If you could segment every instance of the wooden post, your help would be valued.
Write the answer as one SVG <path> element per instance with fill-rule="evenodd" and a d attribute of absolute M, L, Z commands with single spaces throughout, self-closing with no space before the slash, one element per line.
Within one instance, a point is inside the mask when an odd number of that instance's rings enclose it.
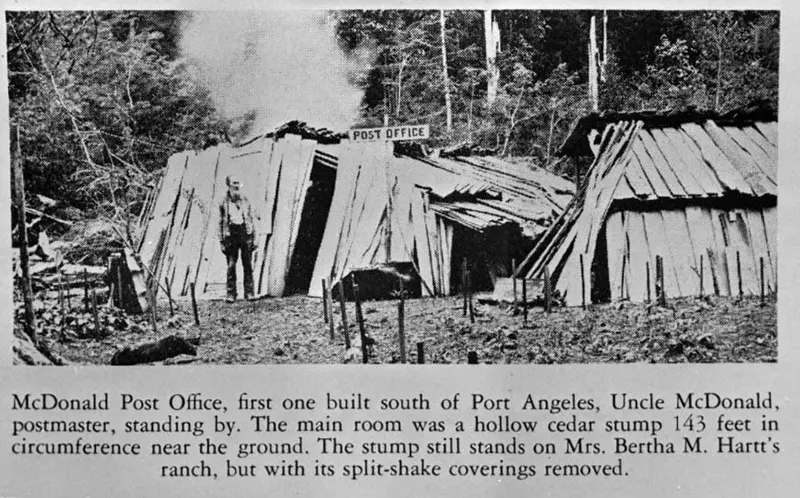
<path fill-rule="evenodd" d="M 335 342 L 335 329 L 334 318 L 333 305 L 331 297 L 331 293 L 332 289 L 328 288 L 327 285 L 323 287 L 323 299 L 325 303 L 325 307 L 328 312 L 328 321 L 330 340 Z"/>
<path fill-rule="evenodd" d="M 765 288 L 764 265 L 764 258 L 763 256 L 759 258 L 760 268 L 760 300 L 762 307 L 765 303 Z"/>
<path fill-rule="evenodd" d="M 402 278 L 399 279 L 400 291 L 400 300 L 398 304 L 398 329 L 399 351 L 401 363 L 406 363 L 407 359 L 406 350 L 406 343 L 404 325 L 404 286 Z"/>
<path fill-rule="evenodd" d="M 150 315 L 151 325 L 154 333 L 158 334 L 157 323 L 157 304 L 156 297 L 157 285 L 157 281 L 155 281 L 155 285 L 151 286 L 150 291 Z"/>
<path fill-rule="evenodd" d="M 736 253 L 736 262 L 738 281 L 738 285 L 739 299 L 741 300 L 743 297 L 743 292 L 742 277 L 740 257 L 740 253 L 738 250 Z"/>
<path fill-rule="evenodd" d="M 666 296 L 665 292 L 664 279 L 663 258 L 660 256 L 656 256 L 656 263 L 657 285 L 657 295 L 658 305 L 664 307 L 666 306 Z"/>
<path fill-rule="evenodd" d="M 662 303 L 661 299 L 662 295 L 662 292 L 660 276 L 660 256 L 656 255 L 655 264 L 656 264 L 655 271 L 655 285 L 656 303 L 661 306 Z"/>
<path fill-rule="evenodd" d="M 85 306 L 84 307 L 86 312 L 88 313 L 90 308 L 89 295 L 88 272 L 84 267 L 84 302 Z"/>
<path fill-rule="evenodd" d="M 586 302 L 585 281 L 584 258 L 582 252 L 579 256 L 580 267 L 581 283 L 582 307 L 582 309 L 586 310 Z"/>
<path fill-rule="evenodd" d="M 552 294 L 551 281 L 549 271 L 546 265 L 544 271 L 544 288 L 545 310 L 547 313 L 551 313 L 552 301 Z"/>
<path fill-rule="evenodd" d="M 95 327 L 95 333 L 99 335 L 100 326 L 100 322 L 98 309 L 97 302 L 96 292 L 93 286 L 91 296 L 92 309 Z"/>
<path fill-rule="evenodd" d="M 57 261 L 55 271 L 56 269 L 56 280 L 58 288 L 57 297 L 59 307 L 63 309 L 63 286 L 62 277 L 58 262 Z"/>
<path fill-rule="evenodd" d="M 477 352 L 473 351 L 469 351 L 467 357 L 467 363 L 470 364 L 478 364 L 478 356 Z"/>
<path fill-rule="evenodd" d="M 362 356 L 363 363 L 368 363 L 369 358 L 366 341 L 366 332 L 364 322 L 362 306 L 359 293 L 359 288 L 355 276 L 351 273 L 351 279 L 355 304 L 355 312 L 357 323 L 358 323 L 361 342 Z"/>
<path fill-rule="evenodd" d="M 122 254 L 116 258 L 116 278 L 118 297 L 118 304 L 119 308 L 124 309 L 124 297 L 122 277 L 121 270 L 122 258 Z M 173 315 L 172 302 L 170 297 L 170 308 L 171 316 Z M 169 285 L 167 288 L 169 289 Z"/>
<path fill-rule="evenodd" d="M 462 267 L 462 272 L 461 289 L 463 297 L 463 316 L 467 316 L 468 309 L 467 284 L 467 258 L 463 258 Z"/>
<path fill-rule="evenodd" d="M 522 289 L 522 298 L 523 304 L 522 302 L 523 312 L 523 326 L 527 326 L 528 314 L 528 310 L 527 287 L 527 279 L 523 278 L 521 281 Z"/>
<path fill-rule="evenodd" d="M 170 313 L 170 317 L 174 317 L 174 309 L 173 302 L 171 296 L 171 283 L 167 277 L 165 277 L 165 289 L 168 297 Z M 121 307 L 122 305 L 122 293 L 120 293 L 120 299 L 119 301 Z M 119 266 L 118 268 L 118 275 L 119 273 Z"/>
<path fill-rule="evenodd" d="M 651 300 L 651 287 L 650 268 L 649 261 L 647 261 L 646 264 L 646 288 L 647 302 L 649 303 Z"/>
<path fill-rule="evenodd" d="M 200 324 L 195 291 L 196 293 L 195 282 L 190 282 L 190 291 L 192 303 L 193 311 L 195 326 L 199 326 Z"/>
<path fill-rule="evenodd" d="M 26 205 L 20 141 L 19 126 L 16 126 L 16 140 L 15 155 L 12 165 L 14 169 L 14 188 L 16 196 L 16 205 L 18 216 L 18 220 L 21 280 L 24 309 L 24 322 L 23 326 L 26 333 L 37 347 L 39 343 L 36 331 L 36 323 L 30 274 L 28 248 L 28 240 L 26 218 Z"/>
<path fill-rule="evenodd" d="M 349 350 L 351 346 L 349 331 L 347 320 L 345 300 L 344 291 L 344 278 L 340 282 L 340 303 L 342 319 L 342 323 L 343 333 L 345 341 L 345 347 Z"/>
<path fill-rule="evenodd" d="M 513 309 L 516 310 L 517 306 L 517 291 L 516 268 L 516 263 L 515 259 L 512 259 L 512 269 L 511 273 L 513 290 Z"/>
<path fill-rule="evenodd" d="M 322 292 L 323 310 L 324 322 L 327 323 L 329 322 L 328 314 L 327 297 L 326 299 L 327 293 L 327 286 L 326 279 L 322 279 Z"/>
<path fill-rule="evenodd" d="M 620 294 L 619 296 L 621 301 L 625 299 L 625 292 L 624 292 L 626 281 L 625 283 L 626 261 L 626 256 L 627 255 L 623 254 L 622 261 L 622 270 L 621 279 Z"/>
<path fill-rule="evenodd" d="M 704 261 L 703 254 L 701 254 L 700 257 L 700 287 L 699 285 L 700 291 L 700 297 L 702 298 L 704 295 Z"/>
<path fill-rule="evenodd" d="M 424 342 L 417 342 L 417 354 L 418 364 L 424 364 L 425 362 L 424 347 Z"/>
<path fill-rule="evenodd" d="M 66 312 L 64 295 L 63 286 L 63 281 L 61 271 L 57 266 L 58 286 L 58 297 L 61 315 L 61 328 L 62 334 L 65 325 L 66 319 Z"/>
<path fill-rule="evenodd" d="M 467 278 L 467 282 L 468 304 L 468 308 L 469 312 L 470 322 L 474 324 L 475 320 L 474 310 L 473 297 L 471 286 L 471 275 L 468 271 Z"/>

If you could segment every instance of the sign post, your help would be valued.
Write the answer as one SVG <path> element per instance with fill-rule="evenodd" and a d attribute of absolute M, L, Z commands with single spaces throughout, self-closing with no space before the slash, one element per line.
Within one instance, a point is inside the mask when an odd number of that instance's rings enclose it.
<path fill-rule="evenodd" d="M 354 142 L 385 141 L 418 140 L 428 139 L 430 135 L 429 125 L 406 125 L 386 127 L 353 129 L 349 130 L 348 135 L 349 139 Z"/>

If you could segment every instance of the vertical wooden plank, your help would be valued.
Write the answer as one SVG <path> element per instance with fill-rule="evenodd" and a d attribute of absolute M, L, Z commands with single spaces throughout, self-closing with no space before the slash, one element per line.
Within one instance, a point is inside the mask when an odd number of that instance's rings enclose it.
<path fill-rule="evenodd" d="M 625 214 L 621 211 L 610 214 L 606 221 L 606 234 L 607 260 L 609 277 L 609 281 L 612 299 L 622 296 L 623 291 L 623 262 L 625 250 L 625 241 L 626 237 L 623 228 L 623 219 Z"/>
<path fill-rule="evenodd" d="M 586 300 L 585 283 L 585 279 L 584 258 L 582 252 L 580 255 L 580 267 L 581 289 L 581 294 L 582 308 L 586 310 Z"/>
<path fill-rule="evenodd" d="M 83 275 L 84 295 L 84 304 L 85 312 L 89 313 L 90 304 L 89 295 L 89 291 L 88 272 L 84 267 Z"/>
<path fill-rule="evenodd" d="M 778 264 L 777 241 L 777 207 L 769 207 L 761 209 L 761 214 L 763 219 L 765 236 L 769 253 L 771 282 L 773 283 L 771 290 L 773 292 L 777 291 L 778 275 L 777 276 Z"/>
<path fill-rule="evenodd" d="M 712 268 L 707 251 L 719 251 L 718 243 L 715 239 L 715 232 L 711 220 L 710 214 L 707 208 L 698 206 L 687 206 L 684 210 L 686 216 L 686 220 L 692 243 L 694 253 L 695 261 L 699 261 L 702 257 L 704 262 L 703 281 L 699 284 L 706 292 L 713 293 L 714 288 L 712 272 L 721 272 L 721 268 Z"/>
<path fill-rule="evenodd" d="M 524 326 L 527 326 L 528 314 L 528 308 L 527 285 L 527 278 L 523 278 L 521 282 L 522 288 L 523 323 Z"/>
<path fill-rule="evenodd" d="M 467 275 L 468 269 L 467 258 L 465 257 L 462 262 L 462 270 L 461 274 L 462 278 L 461 283 L 461 288 L 463 300 L 463 316 L 467 316 L 468 308 L 468 304 Z"/>
<path fill-rule="evenodd" d="M 629 273 L 628 283 L 630 300 L 634 302 L 638 302 L 649 301 L 648 292 L 649 285 L 646 279 L 642 278 L 643 274 L 652 258 L 641 212 L 635 211 L 625 211 L 626 221 L 625 226 L 629 244 L 629 259 L 628 263 Z"/>
<path fill-rule="evenodd" d="M 699 285 L 700 289 L 699 296 L 702 298 L 704 295 L 704 255 L 701 253 L 699 257 L 700 258 L 699 281 Z"/>
<path fill-rule="evenodd" d="M 345 347 L 349 350 L 351 346 L 348 323 L 344 291 L 344 280 L 340 280 L 340 288 L 339 297 L 342 321 L 343 334 L 345 341 Z"/>
<path fill-rule="evenodd" d="M 516 310 L 517 306 L 517 290 L 516 267 L 516 260 L 512 258 L 511 267 L 511 272 L 513 292 L 513 309 Z"/>
<path fill-rule="evenodd" d="M 647 231 L 647 237 L 653 254 L 660 255 L 663 267 L 665 291 L 669 296 L 678 296 L 682 295 L 678 277 L 670 250 L 664 219 L 661 211 L 643 212 L 644 221 Z"/>
<path fill-rule="evenodd" d="M 171 294 L 171 287 L 169 278 L 165 277 L 165 291 L 166 291 L 169 304 L 170 313 L 170 317 L 174 317 L 174 308 L 172 299 Z M 120 302 L 122 302 L 122 300 L 120 297 Z"/>
<path fill-rule="evenodd" d="M 324 324 L 329 322 L 328 316 L 327 295 L 327 289 L 326 280 L 322 278 L 322 291 L 323 295 L 322 302 L 323 306 Z"/>
<path fill-rule="evenodd" d="M 680 285 L 681 292 L 680 296 L 692 296 L 698 294 L 697 267 L 693 243 L 687 220 L 686 213 L 683 209 L 665 209 L 661 211 L 664 222 L 667 237 L 666 237 L 675 271 Z M 680 297 L 676 295 L 672 297 Z"/>
<path fill-rule="evenodd" d="M 363 312 L 358 283 L 354 274 L 351 274 L 351 280 L 355 305 L 355 314 L 359 329 L 362 354 L 362 360 L 364 364 L 368 363 L 369 361 L 367 338 L 364 321 Z"/>
<path fill-rule="evenodd" d="M 98 308 L 97 303 L 97 299 L 96 292 L 94 287 L 92 287 L 91 292 L 91 302 L 95 328 L 95 334 L 100 334 L 100 321 Z"/>
<path fill-rule="evenodd" d="M 327 313 L 328 311 L 328 318 L 329 334 L 331 342 L 335 341 L 335 335 L 334 312 L 334 307 L 331 294 L 332 289 L 325 287 L 322 298 L 326 303 Z"/>
<path fill-rule="evenodd" d="M 544 270 L 544 288 L 545 310 L 547 313 L 551 313 L 552 303 L 552 297 L 551 280 L 549 272 L 546 267 Z"/>
<path fill-rule="evenodd" d="M 754 248 L 751 240 L 749 228 L 746 223 L 746 214 L 741 210 L 738 209 L 728 212 L 728 230 L 731 240 L 731 245 L 739 255 L 740 265 L 741 270 L 740 275 L 743 292 L 749 295 L 756 295 L 758 292 L 758 274 L 757 270 L 758 264 L 758 257 L 754 252 Z"/>
<path fill-rule="evenodd" d="M 404 308 L 405 300 L 403 279 L 400 277 L 399 282 L 400 298 L 398 304 L 398 334 L 400 363 L 406 363 L 407 359 L 406 349 L 405 326 L 405 313 Z"/>
<path fill-rule="evenodd" d="M 158 283 L 156 280 L 154 284 L 150 288 L 150 313 L 151 325 L 154 333 L 158 333 L 157 324 L 157 297 Z"/>
<path fill-rule="evenodd" d="M 736 264 L 738 284 L 738 294 L 740 300 L 743 296 L 742 269 L 741 264 L 740 251 L 736 250 Z"/>
<path fill-rule="evenodd" d="M 195 283 L 191 281 L 190 288 L 191 298 L 192 304 L 193 314 L 195 326 L 200 326 L 198 309 L 196 299 L 196 290 Z"/>

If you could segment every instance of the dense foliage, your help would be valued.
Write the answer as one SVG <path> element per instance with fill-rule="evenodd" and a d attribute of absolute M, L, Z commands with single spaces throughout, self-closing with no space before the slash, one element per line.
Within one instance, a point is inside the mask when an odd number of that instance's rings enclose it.
<path fill-rule="evenodd" d="M 449 137 L 444 124 L 444 91 L 438 19 L 439 11 L 341 11 L 334 13 L 342 46 L 351 50 L 364 45 L 376 47 L 375 63 L 365 81 L 364 118 L 369 124 L 378 125 L 384 113 L 389 115 L 391 124 L 431 122 L 436 144 L 465 140 L 496 148 L 500 153 L 537 156 L 542 163 L 555 168 L 553 150 L 562 141 L 572 121 L 590 109 L 588 86 L 588 41 L 591 16 L 596 16 L 598 45 L 603 52 L 603 11 L 495 11 L 493 15 L 501 30 L 501 49 L 498 59 L 501 75 L 497 99 L 490 105 L 486 102 L 487 72 L 484 43 L 484 11 L 446 11 L 446 44 L 455 123 Z M 655 11 L 612 11 L 607 13 L 608 50 L 599 95 L 599 110 L 661 109 L 691 105 L 723 112 L 763 100 L 777 108 L 778 91 L 779 17 L 776 12 L 711 11 L 683 12 Z"/>
<path fill-rule="evenodd" d="M 207 89 L 194 78 L 178 47 L 183 14 L 174 12 L 63 12 L 20 12 L 7 14 L 9 88 L 12 132 L 18 128 L 28 190 L 52 197 L 123 223 L 137 210 L 170 153 L 188 148 L 200 148 L 229 130 L 230 122 L 220 117 Z M 370 51 L 370 65 L 357 81 L 364 91 L 359 125 L 380 125 L 387 115 L 391 124 L 431 123 L 433 146 L 465 141 L 496 148 L 502 154 L 533 156 L 556 172 L 561 168 L 554 154 L 573 120 L 591 108 L 588 96 L 588 38 L 591 15 L 597 16 L 598 40 L 602 51 L 603 30 L 602 11 L 494 11 L 501 35 L 499 59 L 500 80 L 496 100 L 488 104 L 483 11 L 446 11 L 443 38 L 439 11 L 358 10 L 330 12 L 339 43 L 345 52 Z M 761 99 L 777 107 L 778 89 L 779 16 L 777 12 L 712 12 L 608 11 L 608 50 L 600 90 L 599 109 L 623 110 L 691 105 L 724 111 Z M 451 94 L 452 131 L 446 131 L 445 90 Z M 445 40 L 449 85 L 444 85 L 441 39 Z"/>
<path fill-rule="evenodd" d="M 224 125 L 217 117 L 207 92 L 187 77 L 186 65 L 176 54 L 177 14 L 166 12 L 156 14 L 139 12 L 25 12 L 7 14 L 9 85 L 12 134 L 18 129 L 27 189 L 71 204 L 124 224 L 138 208 L 170 154 L 188 148 L 201 147 L 209 134 L 217 133 Z"/>

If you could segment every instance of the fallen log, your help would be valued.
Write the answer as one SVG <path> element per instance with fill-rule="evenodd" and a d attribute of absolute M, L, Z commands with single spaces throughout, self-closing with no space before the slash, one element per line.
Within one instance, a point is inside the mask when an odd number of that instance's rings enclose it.
<path fill-rule="evenodd" d="M 162 361 L 183 354 L 197 356 L 197 349 L 185 339 L 176 335 L 171 335 L 156 342 L 143 344 L 133 348 L 127 347 L 116 352 L 113 356 L 110 362 L 111 365 L 132 365 Z"/>

